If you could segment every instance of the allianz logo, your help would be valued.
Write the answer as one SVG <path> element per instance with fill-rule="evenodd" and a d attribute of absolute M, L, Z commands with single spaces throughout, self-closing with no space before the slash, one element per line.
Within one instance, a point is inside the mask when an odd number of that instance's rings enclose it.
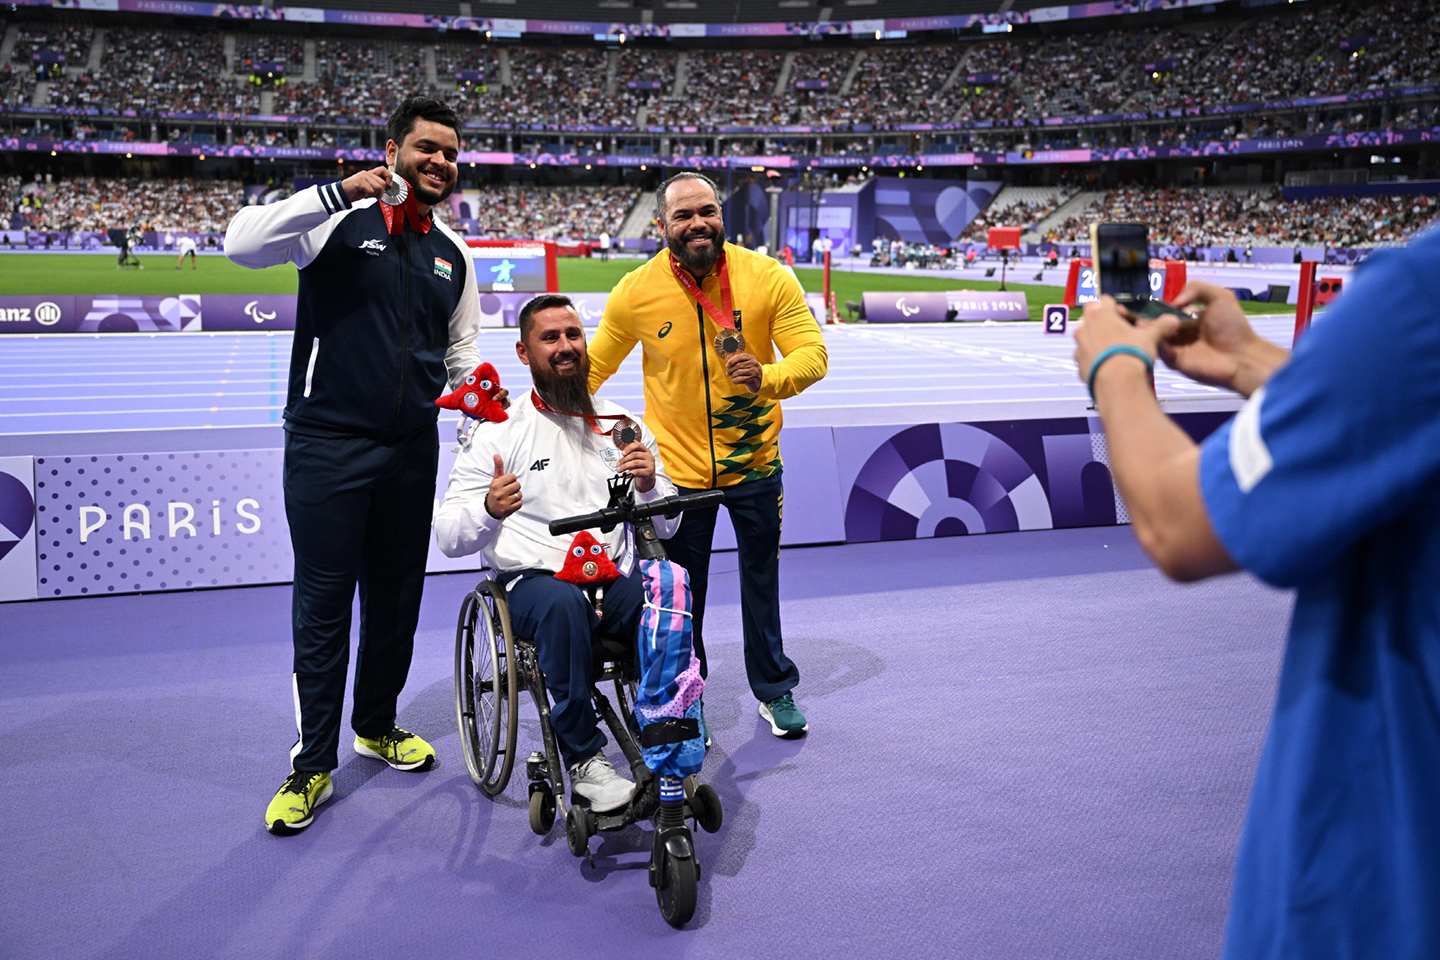
<path fill-rule="evenodd" d="M 126 505 L 115 518 L 99 506 L 87 505 L 79 508 L 80 543 L 86 543 L 91 535 L 104 528 L 111 519 L 121 520 L 123 538 L 129 540 L 137 532 L 142 539 L 150 539 L 152 518 L 149 507 L 142 502 Z M 170 539 L 175 538 L 182 530 L 189 537 L 197 537 L 205 524 L 202 520 L 197 529 L 195 508 L 189 502 L 169 502 L 164 513 Z M 247 535 L 256 533 L 262 528 L 262 521 L 256 511 L 261 506 L 256 499 L 246 497 L 235 504 L 234 513 L 238 520 L 232 520 L 231 524 L 236 532 Z M 222 536 L 224 524 L 220 500 L 212 500 L 210 519 L 211 536 Z M 157 526 L 161 517 L 156 517 Z"/>
<path fill-rule="evenodd" d="M 244 307 L 244 313 L 258 324 L 262 324 L 277 317 L 277 313 L 273 311 L 265 311 L 259 307 L 258 301 L 251 301 Z"/>
<path fill-rule="evenodd" d="M 61 308 L 55 302 L 45 301 L 37 305 L 33 310 L 27 307 L 13 308 L 0 308 L 0 322 L 36 322 L 43 326 L 50 326 L 56 324 L 61 318 Z"/>

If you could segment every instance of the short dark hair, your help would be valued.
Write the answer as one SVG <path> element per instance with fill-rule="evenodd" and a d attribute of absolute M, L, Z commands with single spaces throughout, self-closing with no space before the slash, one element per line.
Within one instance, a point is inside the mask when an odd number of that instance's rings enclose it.
<path fill-rule="evenodd" d="M 399 104 L 389 118 L 387 132 L 389 139 L 400 145 L 413 130 L 417 119 L 422 119 L 453 128 L 459 141 L 461 134 L 461 121 L 452 108 L 439 98 L 417 95 L 408 97 Z"/>
<path fill-rule="evenodd" d="M 672 176 L 661 183 L 656 192 L 656 218 L 664 222 L 666 215 L 667 194 L 670 186 L 679 181 L 687 179 L 699 180 L 709 186 L 715 194 L 717 205 L 721 202 L 718 185 L 706 175 L 693 171 L 683 171 Z"/>
<path fill-rule="evenodd" d="M 573 302 L 569 297 L 559 294 L 547 293 L 534 297 L 521 308 L 518 319 L 521 342 L 528 342 L 528 337 L 534 325 L 534 314 L 540 311 L 557 307 L 568 307 L 574 312 L 575 308 Z"/>

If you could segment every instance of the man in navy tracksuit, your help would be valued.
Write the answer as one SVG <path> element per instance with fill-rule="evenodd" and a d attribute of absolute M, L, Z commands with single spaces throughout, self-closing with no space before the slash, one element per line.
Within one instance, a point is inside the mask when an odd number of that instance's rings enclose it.
<path fill-rule="evenodd" d="M 267 810 L 266 828 L 277 834 L 295 833 L 310 825 L 315 808 L 331 796 L 347 672 L 352 598 L 359 585 L 361 619 L 352 716 L 356 752 L 403 770 L 428 770 L 436 755 L 426 741 L 395 726 L 397 702 L 410 665 L 425 571 L 438 456 L 436 399 L 477 367 L 478 293 L 467 246 L 429 212 L 456 187 L 460 121 L 446 103 L 412 96 L 389 119 L 387 165 L 300 192 L 278 203 L 241 209 L 227 230 L 225 253 L 238 264 L 258 268 L 289 262 L 299 267 L 297 318 L 285 415 L 284 493 L 295 561 L 293 597 L 294 687 L 299 738 L 291 754 L 292 770 Z M 376 198 L 391 200 L 402 185 L 410 197 L 396 206 Z"/>

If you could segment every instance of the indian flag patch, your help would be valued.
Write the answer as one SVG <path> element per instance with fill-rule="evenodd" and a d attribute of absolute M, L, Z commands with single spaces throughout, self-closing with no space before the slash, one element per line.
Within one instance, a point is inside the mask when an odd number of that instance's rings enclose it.
<path fill-rule="evenodd" d="M 437 256 L 434 260 L 434 271 L 435 275 L 440 276 L 448 280 L 452 278 L 452 264 L 448 261 Z"/>

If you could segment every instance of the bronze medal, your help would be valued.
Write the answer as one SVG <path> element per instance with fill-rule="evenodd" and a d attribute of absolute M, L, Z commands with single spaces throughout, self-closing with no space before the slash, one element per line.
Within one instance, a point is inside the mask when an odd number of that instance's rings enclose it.
<path fill-rule="evenodd" d="M 588 578 L 593 578 L 598 574 L 599 570 L 598 564 L 594 561 L 586 561 L 582 566 L 582 574 Z"/>
<path fill-rule="evenodd" d="M 641 435 L 638 425 L 632 420 L 627 417 L 617 421 L 611 432 L 612 439 L 616 448 L 622 449 L 632 443 L 640 440 Z"/>
<path fill-rule="evenodd" d="M 715 336 L 714 345 L 722 359 L 726 359 L 730 356 L 744 351 L 746 345 L 744 337 L 740 331 L 731 329 L 723 329 Z"/>

